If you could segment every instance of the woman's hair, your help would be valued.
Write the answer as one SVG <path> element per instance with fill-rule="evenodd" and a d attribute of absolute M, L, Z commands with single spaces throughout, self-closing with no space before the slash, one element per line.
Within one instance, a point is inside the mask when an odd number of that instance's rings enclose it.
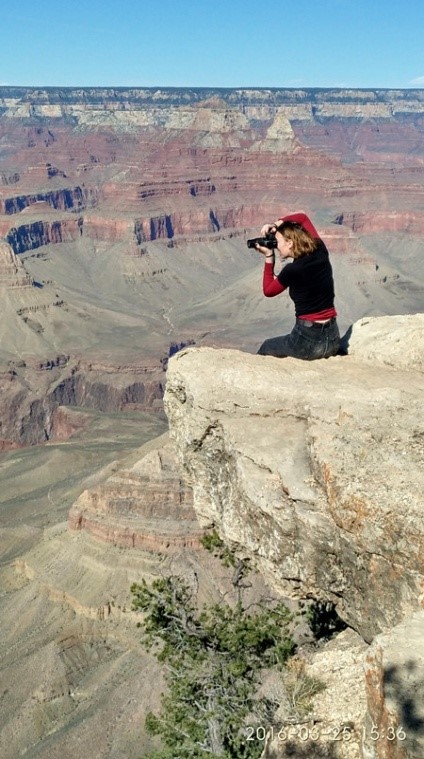
<path fill-rule="evenodd" d="M 318 241 L 313 237 L 298 223 L 290 221 L 284 221 L 275 228 L 283 235 L 285 239 L 293 241 L 293 255 L 294 259 L 313 253 L 318 248 Z"/>

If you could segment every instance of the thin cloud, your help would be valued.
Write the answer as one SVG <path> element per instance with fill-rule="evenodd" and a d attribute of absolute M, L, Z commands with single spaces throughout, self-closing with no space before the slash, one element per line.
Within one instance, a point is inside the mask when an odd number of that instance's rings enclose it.
<path fill-rule="evenodd" d="M 424 76 L 419 76 L 409 81 L 410 86 L 411 85 L 424 86 Z"/>

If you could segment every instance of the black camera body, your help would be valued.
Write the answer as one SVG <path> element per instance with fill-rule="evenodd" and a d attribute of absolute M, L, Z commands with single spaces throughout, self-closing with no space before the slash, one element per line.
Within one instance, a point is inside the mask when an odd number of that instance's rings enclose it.
<path fill-rule="evenodd" d="M 247 241 L 247 248 L 256 248 L 256 245 L 259 245 L 268 249 L 272 250 L 277 248 L 277 242 L 275 234 L 270 233 L 264 237 L 254 238 Z"/>

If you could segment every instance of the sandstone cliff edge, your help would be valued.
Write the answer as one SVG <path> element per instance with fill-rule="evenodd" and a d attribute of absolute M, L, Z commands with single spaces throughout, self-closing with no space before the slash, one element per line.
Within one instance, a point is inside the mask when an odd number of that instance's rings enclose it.
<path fill-rule="evenodd" d="M 416 757 L 423 755 L 424 611 L 424 527 L 422 512 L 424 426 L 422 417 L 424 314 L 406 316 L 363 319 L 352 327 L 348 355 L 314 362 L 256 356 L 232 350 L 189 348 L 172 357 L 168 367 L 165 406 L 180 463 L 193 487 L 194 507 L 202 526 L 214 526 L 229 545 L 241 555 L 248 556 L 280 593 L 334 602 L 339 615 L 369 643 L 365 672 L 369 720 L 381 726 L 407 724 L 408 741 L 398 746 L 400 753 L 385 753 L 388 743 L 371 741 L 364 732 L 362 757 Z M 407 677 L 395 696 L 387 678 L 389 673 Z M 409 708 L 399 694 L 409 692 Z"/>

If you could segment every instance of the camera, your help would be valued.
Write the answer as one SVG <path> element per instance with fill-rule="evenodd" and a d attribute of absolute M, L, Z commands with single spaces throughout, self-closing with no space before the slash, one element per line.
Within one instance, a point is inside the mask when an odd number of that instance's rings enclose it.
<path fill-rule="evenodd" d="M 247 248 L 254 248 L 259 245 L 268 249 L 272 250 L 277 248 L 277 241 L 274 233 L 270 233 L 263 237 L 255 238 L 247 240 Z"/>

